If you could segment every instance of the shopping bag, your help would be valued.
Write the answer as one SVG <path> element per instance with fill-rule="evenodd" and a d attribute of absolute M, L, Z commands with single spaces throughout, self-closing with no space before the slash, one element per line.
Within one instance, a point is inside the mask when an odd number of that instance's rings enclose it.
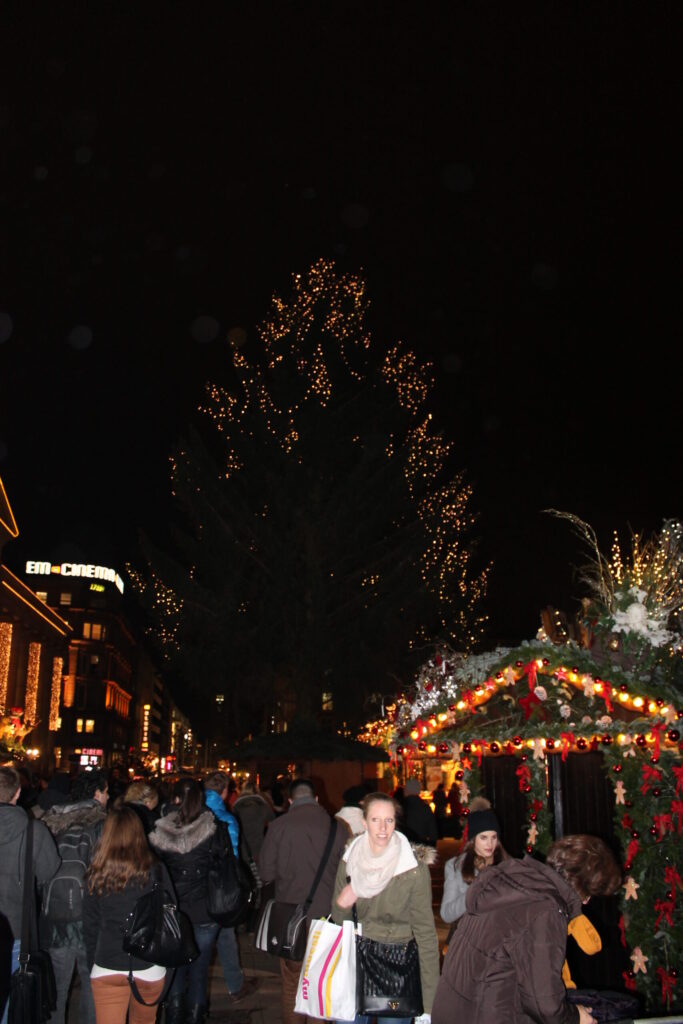
<path fill-rule="evenodd" d="M 356 930 L 352 921 L 346 921 L 340 926 L 327 919 L 319 919 L 311 923 L 297 991 L 295 1012 L 326 1020 L 353 1021 L 356 1016 Z"/>

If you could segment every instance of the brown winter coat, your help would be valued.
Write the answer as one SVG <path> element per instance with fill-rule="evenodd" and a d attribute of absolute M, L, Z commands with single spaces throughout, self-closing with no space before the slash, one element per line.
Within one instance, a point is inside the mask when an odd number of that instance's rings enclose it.
<path fill-rule="evenodd" d="M 263 882 L 275 882 L 275 898 L 281 902 L 300 903 L 307 898 L 322 857 L 329 831 L 331 819 L 328 813 L 311 796 L 294 800 L 288 811 L 269 824 L 257 861 Z M 336 835 L 324 872 L 315 894 L 309 914 L 310 919 L 328 915 L 337 867 L 349 833 L 342 823 L 336 821 Z"/>
<path fill-rule="evenodd" d="M 561 975 L 565 955 L 568 922 L 581 913 L 581 901 L 574 889 L 554 870 L 526 855 L 522 860 L 509 859 L 482 872 L 471 885 L 466 900 L 467 910 L 448 949 L 432 1010 L 432 1024 L 490 1024 L 495 1021 L 510 1024 L 578 1024 L 578 1009 L 567 1002 Z"/>

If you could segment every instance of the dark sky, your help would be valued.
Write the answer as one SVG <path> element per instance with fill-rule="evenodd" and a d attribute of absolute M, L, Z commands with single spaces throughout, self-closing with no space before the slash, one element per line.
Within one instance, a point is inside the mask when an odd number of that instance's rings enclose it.
<path fill-rule="evenodd" d="M 565 524 L 542 514 L 548 506 L 575 513 L 593 525 L 606 549 L 613 530 L 658 531 L 664 518 L 680 515 L 680 163 L 679 16 L 676 4 L 662 2 L 625 13 L 620 5 L 364 3 L 104 3 L 4 7 L 0 20 L 0 466 L 23 536 L 3 553 L 8 564 L 54 556 L 63 542 L 78 545 L 86 559 L 121 565 L 133 556 L 138 525 L 150 530 L 168 515 L 168 452 L 199 400 L 205 379 L 223 379 L 231 353 L 225 337 L 232 327 L 246 329 L 248 357 L 258 344 L 254 326 L 266 313 L 270 296 L 321 255 L 367 277 L 375 340 L 402 339 L 435 364 L 437 420 L 456 443 L 456 461 L 474 485 L 482 554 L 494 562 L 490 593 L 492 638 L 513 642 L 534 635 L 541 606 L 552 603 L 571 611 L 580 592 L 571 573 L 584 556 Z"/>

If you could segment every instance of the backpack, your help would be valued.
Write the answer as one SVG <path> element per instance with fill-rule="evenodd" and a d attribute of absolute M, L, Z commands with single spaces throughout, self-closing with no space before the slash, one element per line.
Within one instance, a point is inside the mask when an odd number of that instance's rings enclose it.
<path fill-rule="evenodd" d="M 62 863 L 57 872 L 43 889 L 42 914 L 52 923 L 64 923 L 82 920 L 84 876 L 91 860 L 93 841 L 90 831 L 79 825 L 75 825 L 54 837 Z"/>

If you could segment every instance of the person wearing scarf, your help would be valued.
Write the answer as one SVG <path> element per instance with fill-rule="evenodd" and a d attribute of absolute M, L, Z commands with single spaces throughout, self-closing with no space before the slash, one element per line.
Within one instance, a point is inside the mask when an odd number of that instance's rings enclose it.
<path fill-rule="evenodd" d="M 429 847 L 412 845 L 404 835 L 396 830 L 397 805 L 390 795 L 377 792 L 368 795 L 363 802 L 365 831 L 349 843 L 342 857 L 337 873 L 332 903 L 332 916 L 338 923 L 351 918 L 354 904 L 364 937 L 387 943 L 402 943 L 414 937 L 418 948 L 424 1012 L 421 1022 L 428 1022 L 439 975 L 438 942 L 432 906 L 432 887 L 429 866 L 436 858 L 436 851 Z M 378 1017 L 376 1024 L 408 1024 L 409 1020 Z M 366 1024 L 369 1018 L 359 1015 L 355 1024 Z"/>

